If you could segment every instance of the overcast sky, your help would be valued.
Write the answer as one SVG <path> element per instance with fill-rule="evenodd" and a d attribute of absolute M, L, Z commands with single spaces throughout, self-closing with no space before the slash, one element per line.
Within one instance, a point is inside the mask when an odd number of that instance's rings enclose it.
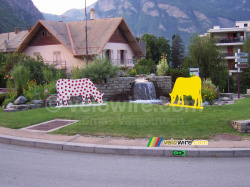
<path fill-rule="evenodd" d="M 77 9 L 81 9 L 85 7 L 85 0 L 32 0 L 34 4 L 41 12 L 55 14 L 60 15 L 67 11 L 67 10 L 75 8 Z M 92 4 L 98 0 L 86 0 L 87 6 L 88 6 Z"/>

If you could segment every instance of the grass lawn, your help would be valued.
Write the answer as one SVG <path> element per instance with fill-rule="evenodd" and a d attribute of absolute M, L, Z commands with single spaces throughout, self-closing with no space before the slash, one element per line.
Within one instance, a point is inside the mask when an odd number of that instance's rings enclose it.
<path fill-rule="evenodd" d="M 250 134 L 242 134 L 235 131 L 230 125 L 230 121 L 237 120 L 243 120 L 250 119 L 250 98 L 237 100 L 237 103 L 233 105 L 215 106 L 205 106 L 204 110 L 156 105 L 114 102 L 107 102 L 106 106 L 74 108 L 44 108 L 11 113 L 5 113 L 0 110 L 0 126 L 17 129 L 54 119 L 64 119 L 79 120 L 79 122 L 53 132 L 53 134 L 63 134 L 72 135 L 76 134 L 89 135 L 119 136 L 132 138 L 159 137 L 180 139 L 184 138 L 189 139 L 196 139 L 201 138 L 203 139 L 212 138 L 217 134 L 223 134 L 225 133 L 246 136 L 250 137 Z"/>

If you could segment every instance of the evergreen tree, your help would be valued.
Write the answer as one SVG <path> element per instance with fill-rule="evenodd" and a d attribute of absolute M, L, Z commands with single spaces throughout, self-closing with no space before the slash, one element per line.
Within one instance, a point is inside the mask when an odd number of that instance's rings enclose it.
<path fill-rule="evenodd" d="M 175 34 L 177 35 L 173 35 L 172 40 L 172 49 L 171 47 L 172 55 L 172 68 L 180 68 L 180 67 L 183 62 L 185 54 L 185 49 L 182 38 L 181 38 L 179 34 Z"/>

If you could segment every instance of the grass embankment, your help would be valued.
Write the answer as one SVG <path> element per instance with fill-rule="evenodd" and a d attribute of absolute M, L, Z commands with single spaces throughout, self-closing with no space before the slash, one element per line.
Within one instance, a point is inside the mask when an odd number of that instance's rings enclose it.
<path fill-rule="evenodd" d="M 106 106 L 78 108 L 46 108 L 9 113 L 0 112 L 0 126 L 17 129 L 58 118 L 61 119 L 66 119 L 79 120 L 78 123 L 68 126 L 53 132 L 55 134 L 63 134 L 72 135 L 76 134 L 91 135 L 120 136 L 132 138 L 159 137 L 180 139 L 184 138 L 188 139 L 207 138 L 211 138 L 218 134 L 224 134 L 224 133 L 248 136 L 237 132 L 230 126 L 230 122 L 234 120 L 243 120 L 250 119 L 250 98 L 237 100 L 237 103 L 233 105 L 217 106 L 208 106 L 204 107 L 204 110 L 156 105 L 108 102 Z"/>

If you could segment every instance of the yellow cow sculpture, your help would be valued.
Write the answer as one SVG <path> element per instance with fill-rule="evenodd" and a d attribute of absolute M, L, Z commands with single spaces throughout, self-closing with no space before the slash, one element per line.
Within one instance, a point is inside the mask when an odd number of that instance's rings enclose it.
<path fill-rule="evenodd" d="M 203 109 L 202 105 L 201 86 L 201 81 L 200 77 L 194 76 L 195 77 L 183 78 L 185 77 L 180 77 L 176 80 L 172 93 L 170 93 L 171 99 L 171 103 L 169 106 L 187 107 L 192 108 Z M 192 96 L 192 99 L 195 101 L 194 106 L 190 106 L 184 105 L 184 96 Z M 175 104 L 174 103 L 176 99 L 178 95 L 178 102 L 179 103 Z M 182 104 L 180 104 L 180 99 L 182 102 Z"/>

